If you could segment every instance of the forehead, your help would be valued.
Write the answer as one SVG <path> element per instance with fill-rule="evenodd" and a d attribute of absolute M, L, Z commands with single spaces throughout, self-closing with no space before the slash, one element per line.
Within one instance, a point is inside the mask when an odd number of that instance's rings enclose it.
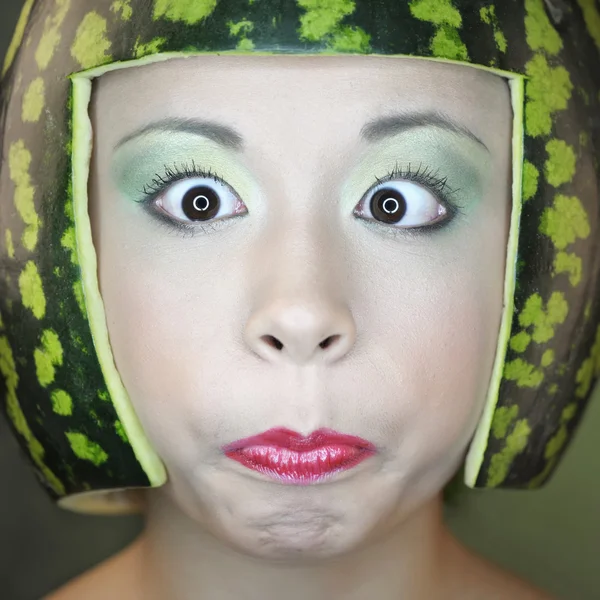
<path fill-rule="evenodd" d="M 467 127 L 493 150 L 499 128 L 505 131 L 512 118 L 509 87 L 506 79 L 493 73 L 464 65 L 400 57 L 252 56 L 194 56 L 109 72 L 94 81 L 93 109 L 96 117 L 111 124 L 111 137 L 116 139 L 127 131 L 139 128 L 157 119 L 168 117 L 192 117 L 212 118 L 238 126 L 242 131 L 257 122 L 276 125 L 289 119 L 316 118 L 318 114 L 332 126 L 341 120 L 359 128 L 368 119 L 394 112 L 440 112 Z"/>

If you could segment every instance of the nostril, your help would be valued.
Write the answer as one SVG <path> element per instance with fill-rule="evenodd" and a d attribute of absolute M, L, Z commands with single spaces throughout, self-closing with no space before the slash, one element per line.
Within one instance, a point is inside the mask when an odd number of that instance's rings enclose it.
<path fill-rule="evenodd" d="M 282 342 L 275 337 L 271 335 L 264 335 L 260 337 L 266 344 L 278 350 L 282 350 L 284 346 Z M 326 339 L 319 343 L 319 347 L 322 349 L 326 349 L 333 344 L 339 340 L 340 335 L 333 335 L 326 338 Z"/>
<path fill-rule="evenodd" d="M 265 342 L 265 343 L 272 347 L 276 348 L 277 350 L 281 350 L 283 347 L 283 345 L 278 339 L 271 335 L 265 335 L 260 338 Z"/>
<path fill-rule="evenodd" d="M 326 349 L 327 348 L 332 344 L 336 342 L 340 337 L 339 335 L 333 335 L 328 337 L 319 344 L 319 345 L 322 349 Z"/>

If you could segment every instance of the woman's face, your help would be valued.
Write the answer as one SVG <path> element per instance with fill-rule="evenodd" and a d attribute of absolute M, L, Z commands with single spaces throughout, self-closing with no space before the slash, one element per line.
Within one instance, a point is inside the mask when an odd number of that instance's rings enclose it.
<path fill-rule="evenodd" d="M 512 115 L 508 82 L 495 75 L 468 67 L 407 59 L 340 57 L 208 57 L 172 61 L 110 73 L 96 81 L 92 112 L 95 133 L 91 188 L 91 213 L 99 264 L 99 278 L 116 365 L 144 428 L 170 474 L 166 493 L 184 512 L 220 538 L 249 553 L 265 557 L 336 555 L 389 530 L 439 491 L 459 467 L 482 410 L 490 378 L 501 315 L 510 201 Z M 375 446 L 377 452 L 353 468 L 303 486 L 247 468 L 222 451 L 227 444 L 274 428 L 286 428 L 305 435 L 323 427 L 362 438 Z"/>

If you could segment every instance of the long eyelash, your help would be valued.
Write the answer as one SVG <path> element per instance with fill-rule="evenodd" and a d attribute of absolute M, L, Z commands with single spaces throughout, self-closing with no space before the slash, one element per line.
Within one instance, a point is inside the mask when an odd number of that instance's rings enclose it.
<path fill-rule="evenodd" d="M 401 179 L 413 182 L 426 188 L 437 197 L 447 210 L 449 214 L 449 218 L 433 224 L 409 228 L 397 228 L 377 222 L 365 223 L 379 229 L 392 236 L 416 236 L 431 233 L 450 224 L 456 216 L 463 214 L 463 206 L 459 205 L 456 199 L 460 189 L 452 189 L 448 184 L 448 177 L 440 176 L 439 170 L 435 170 L 420 163 L 416 169 L 411 162 L 404 168 L 397 162 L 394 169 L 383 178 L 375 177 L 377 186 L 394 180 Z"/>
<path fill-rule="evenodd" d="M 437 196 L 446 206 L 449 210 L 460 212 L 463 207 L 458 206 L 454 198 L 460 190 L 450 188 L 448 184 L 448 177 L 439 176 L 439 170 L 435 170 L 420 163 L 415 171 L 411 162 L 405 168 L 401 167 L 397 162 L 395 168 L 383 178 L 374 177 L 378 185 L 383 184 L 396 179 L 403 179 L 417 183 L 425 187 Z"/>
<path fill-rule="evenodd" d="M 191 163 L 185 163 L 169 165 L 165 164 L 163 173 L 156 173 L 150 183 L 143 186 L 139 203 L 143 204 L 145 208 L 160 226 L 172 233 L 174 231 L 184 237 L 192 237 L 196 235 L 209 234 L 229 225 L 235 220 L 244 215 L 234 216 L 228 218 L 191 225 L 171 218 L 167 215 L 154 209 L 152 204 L 166 189 L 175 183 L 184 179 L 198 177 L 212 180 L 222 183 L 227 183 L 220 176 L 211 170 L 201 169 L 192 159 Z"/>
<path fill-rule="evenodd" d="M 165 164 L 163 174 L 159 173 L 155 174 L 150 184 L 144 185 L 141 191 L 143 198 L 140 202 L 152 201 L 169 186 L 181 180 L 194 177 L 209 178 L 224 183 L 224 180 L 211 170 L 204 170 L 197 166 L 192 159 L 191 163 L 185 163 L 169 165 Z"/>
<path fill-rule="evenodd" d="M 170 186 L 181 180 L 194 177 L 209 178 L 225 184 L 224 179 L 210 169 L 205 170 L 197 166 L 192 159 L 191 164 L 185 163 L 169 165 L 165 164 L 163 174 L 156 173 L 150 183 L 143 186 L 141 191 L 142 197 L 139 202 L 144 204 L 161 225 L 171 230 L 174 228 L 187 237 L 192 237 L 197 233 L 209 233 L 218 231 L 221 227 L 227 225 L 239 217 L 231 217 L 226 219 L 200 224 L 190 225 L 172 219 L 151 209 L 152 204 L 156 198 Z M 382 178 L 375 177 L 376 185 L 380 185 L 396 179 L 408 180 L 421 185 L 437 196 L 451 214 L 450 222 L 455 215 L 462 214 L 463 207 L 456 202 L 456 196 L 460 190 L 449 188 L 448 183 L 448 178 L 439 176 L 439 170 L 435 170 L 420 163 L 415 171 L 410 162 L 405 168 L 396 163 L 395 168 Z M 430 225 L 406 229 L 399 229 L 382 226 L 392 234 L 413 235 L 426 231 L 431 232 L 445 226 L 448 222 L 443 221 Z M 374 223 L 377 227 L 381 225 Z"/>

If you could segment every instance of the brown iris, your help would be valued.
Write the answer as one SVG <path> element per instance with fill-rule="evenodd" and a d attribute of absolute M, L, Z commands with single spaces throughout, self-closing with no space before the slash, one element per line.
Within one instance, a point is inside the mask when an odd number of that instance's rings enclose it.
<path fill-rule="evenodd" d="M 370 208 L 373 217 L 379 221 L 390 224 L 397 223 L 405 216 L 407 208 L 406 200 L 403 194 L 397 190 L 392 188 L 384 188 L 377 191 L 371 199 Z"/>
<path fill-rule="evenodd" d="M 218 213 L 220 205 L 220 199 L 217 193 L 211 187 L 200 185 L 192 188 L 185 194 L 182 200 L 182 209 L 187 218 L 193 221 L 205 221 L 213 218 Z"/>

